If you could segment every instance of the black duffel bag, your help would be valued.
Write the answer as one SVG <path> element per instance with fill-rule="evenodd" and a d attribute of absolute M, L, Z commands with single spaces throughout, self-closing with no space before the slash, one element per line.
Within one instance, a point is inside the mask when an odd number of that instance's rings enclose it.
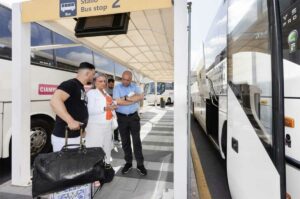
<path fill-rule="evenodd" d="M 98 181 L 102 183 L 106 183 L 112 181 L 115 173 L 112 167 L 105 163 L 105 153 L 101 147 L 86 148 L 82 142 L 82 129 L 81 132 L 81 138 L 80 145 L 67 145 L 67 131 L 66 134 L 66 143 L 61 151 L 45 154 L 41 154 L 37 156 L 34 162 L 33 168 L 32 191 L 32 196 L 35 197 L 46 194 L 60 191 L 74 186 L 81 185 Z M 78 148 L 74 148 L 70 149 L 69 146 L 79 146 Z"/>

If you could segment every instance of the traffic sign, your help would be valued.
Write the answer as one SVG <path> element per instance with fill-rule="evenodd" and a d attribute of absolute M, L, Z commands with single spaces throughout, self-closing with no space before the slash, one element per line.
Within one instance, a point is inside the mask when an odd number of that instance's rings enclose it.
<path fill-rule="evenodd" d="M 76 18 L 81 17 L 95 16 L 111 14 L 130 12 L 143 10 L 168 8 L 172 7 L 172 0 L 30 0 L 22 3 L 22 21 L 25 22 L 43 21 L 52 20 L 56 20 L 61 18 L 70 17 Z"/>

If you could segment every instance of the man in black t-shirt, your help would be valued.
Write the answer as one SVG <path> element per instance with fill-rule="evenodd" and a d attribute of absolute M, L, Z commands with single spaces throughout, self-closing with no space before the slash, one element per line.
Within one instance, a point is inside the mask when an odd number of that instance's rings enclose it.
<path fill-rule="evenodd" d="M 67 125 L 70 130 L 68 135 L 69 139 L 68 140 L 69 144 L 78 144 L 80 135 L 80 125 L 86 126 L 88 119 L 87 101 L 85 93 L 84 85 L 86 85 L 90 82 L 92 82 L 95 72 L 95 68 L 92 64 L 85 62 L 80 64 L 76 78 L 68 80 L 60 84 L 54 94 L 50 102 L 51 107 L 56 114 L 56 118 L 55 125 L 51 139 L 52 139 L 53 151 L 59 151 L 64 145 L 65 129 Z"/>

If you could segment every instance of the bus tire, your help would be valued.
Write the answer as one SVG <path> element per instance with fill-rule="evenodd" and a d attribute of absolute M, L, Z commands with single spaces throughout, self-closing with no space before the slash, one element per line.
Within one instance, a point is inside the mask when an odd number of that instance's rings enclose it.
<path fill-rule="evenodd" d="M 225 121 L 222 128 L 222 132 L 221 143 L 222 150 L 224 154 L 226 160 L 227 152 L 227 121 Z"/>
<path fill-rule="evenodd" d="M 51 134 L 53 130 L 53 122 L 51 122 L 41 119 L 36 118 L 32 118 L 31 125 L 30 146 L 31 144 L 31 155 L 32 161 L 38 154 L 43 153 L 48 153 L 52 151 L 51 138 Z"/>

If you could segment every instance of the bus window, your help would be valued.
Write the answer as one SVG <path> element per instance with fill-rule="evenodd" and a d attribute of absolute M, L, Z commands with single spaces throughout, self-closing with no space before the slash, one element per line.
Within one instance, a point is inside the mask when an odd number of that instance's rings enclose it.
<path fill-rule="evenodd" d="M 94 63 L 95 67 L 101 71 L 111 72 L 109 73 L 113 74 L 114 72 L 114 62 L 111 60 L 97 53 L 93 52 L 94 56 Z"/>
<path fill-rule="evenodd" d="M 277 110 L 281 110 L 277 105 L 273 107 L 273 102 L 279 100 L 277 96 L 278 94 L 272 80 L 272 75 L 276 74 L 275 68 L 281 64 L 272 63 L 272 59 L 277 56 L 274 52 L 279 47 L 272 43 L 276 36 L 274 33 L 279 28 L 274 25 L 274 13 L 271 11 L 276 9 L 266 0 L 229 0 L 228 3 L 227 66 L 228 90 L 227 124 L 227 177 L 232 198 L 285 198 L 285 172 L 283 172 L 284 159 L 282 151 L 283 144 L 277 144 L 284 141 L 280 134 L 278 135 L 274 128 L 278 124 L 275 116 Z M 280 78 L 277 79 L 277 74 L 275 78 L 278 83 Z"/>
<path fill-rule="evenodd" d="M 145 84 L 144 87 L 144 95 L 146 95 L 149 88 L 149 84 Z"/>
<path fill-rule="evenodd" d="M 147 94 L 155 94 L 155 83 L 153 82 L 151 82 L 150 85 L 149 93 Z"/>
<path fill-rule="evenodd" d="M 129 70 L 127 68 L 117 63 L 115 63 L 115 74 L 118 76 L 122 76 L 122 73 L 127 70 Z"/>
<path fill-rule="evenodd" d="M 66 70 L 71 71 L 76 71 L 77 68 L 81 62 L 86 62 L 93 63 L 92 51 L 84 47 L 80 47 L 74 47 L 58 49 L 55 50 L 57 65 L 58 69 Z"/>
<path fill-rule="evenodd" d="M 174 88 L 173 83 L 165 83 L 165 90 L 173 90 Z"/>
<path fill-rule="evenodd" d="M 10 61 L 12 56 L 11 43 L 11 36 L 12 38 L 11 30 L 11 11 L 8 9 L 4 7 L 0 6 L 0 19 L 1 17 L 0 24 L 0 58 L 9 59 Z"/>
<path fill-rule="evenodd" d="M 53 32 L 53 34 L 52 32 L 54 40 L 53 43 L 56 44 L 74 44 L 74 42 L 67 38 L 57 33 Z"/>
<path fill-rule="evenodd" d="M 151 83 L 146 83 L 144 89 L 144 94 L 146 95 L 155 94 L 155 89 L 154 82 L 149 82 Z"/>
<path fill-rule="evenodd" d="M 164 93 L 166 89 L 165 87 L 165 83 L 163 83 L 159 82 L 158 84 L 157 82 L 157 94 L 160 95 Z"/>
<path fill-rule="evenodd" d="M 206 69 L 209 69 L 208 70 L 213 67 L 218 63 L 223 60 L 226 56 L 226 51 L 223 49 L 226 49 L 226 33 L 227 18 L 226 15 L 226 9 L 220 8 L 222 9 L 219 9 L 217 14 L 213 21 L 212 26 L 209 31 L 208 35 L 205 41 L 204 49 L 206 64 Z"/>
<path fill-rule="evenodd" d="M 272 144 L 272 93 L 271 70 L 271 62 L 269 36 L 269 23 L 266 14 L 267 11 L 264 7 L 268 6 L 258 1 L 250 1 L 247 6 L 241 6 L 245 8 L 245 12 L 241 12 L 235 5 L 242 3 L 235 0 L 230 0 L 228 23 L 231 24 L 236 24 L 231 33 L 228 40 L 230 42 L 228 50 L 230 51 L 229 56 L 228 75 L 230 84 L 240 103 L 259 137 L 269 153 L 271 153 L 270 148 Z M 260 100 L 267 100 L 268 104 L 266 105 L 260 104 Z M 250 106 L 250 102 L 253 97 L 254 103 L 254 107 Z M 235 22 L 237 18 L 241 19 L 238 24 Z M 242 91 L 244 95 L 240 95 Z"/>
<path fill-rule="evenodd" d="M 31 23 L 31 46 L 51 45 L 52 43 L 52 32 L 48 29 L 36 23 Z M 54 66 L 54 51 L 52 50 L 44 50 L 40 51 L 35 51 L 31 53 L 31 61 L 34 65 L 35 64 L 43 66 Z"/>

